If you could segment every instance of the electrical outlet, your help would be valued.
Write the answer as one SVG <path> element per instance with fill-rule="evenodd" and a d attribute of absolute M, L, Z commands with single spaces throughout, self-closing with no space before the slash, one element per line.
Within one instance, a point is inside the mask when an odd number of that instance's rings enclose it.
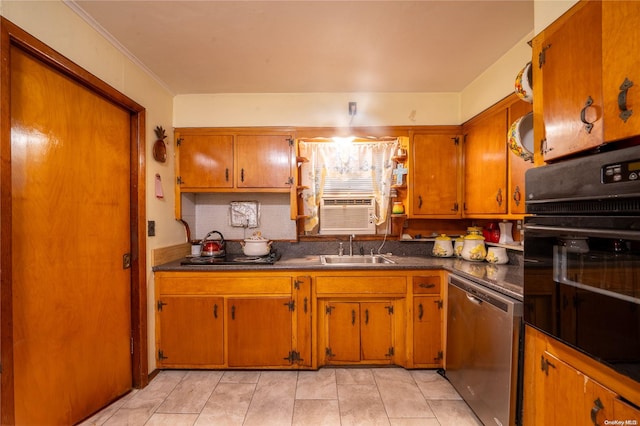
<path fill-rule="evenodd" d="M 149 221 L 148 222 L 148 236 L 155 236 L 155 221 L 151 220 Z"/>
<path fill-rule="evenodd" d="M 355 116 L 357 113 L 357 103 L 355 102 L 349 102 L 348 107 L 350 116 Z"/>

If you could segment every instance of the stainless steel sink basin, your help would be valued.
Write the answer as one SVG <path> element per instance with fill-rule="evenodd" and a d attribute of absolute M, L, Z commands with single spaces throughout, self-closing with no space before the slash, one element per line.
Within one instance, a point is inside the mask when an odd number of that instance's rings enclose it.
<path fill-rule="evenodd" d="M 320 260 L 322 265 L 369 265 L 392 264 L 397 263 L 392 260 L 382 255 L 361 255 L 359 256 L 321 255 Z"/>

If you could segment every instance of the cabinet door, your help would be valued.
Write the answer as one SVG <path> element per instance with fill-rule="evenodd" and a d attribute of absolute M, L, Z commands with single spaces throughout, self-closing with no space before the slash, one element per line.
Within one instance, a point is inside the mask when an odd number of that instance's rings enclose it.
<path fill-rule="evenodd" d="M 548 161 L 594 148 L 603 143 L 602 53 L 601 30 L 601 2 L 586 2 L 556 30 L 545 36 L 542 70 L 543 84 L 543 115 L 546 137 L 546 148 L 544 148 L 544 160 Z"/>
<path fill-rule="evenodd" d="M 361 358 L 360 355 L 360 304 L 356 302 L 332 302 L 327 305 L 325 313 L 326 317 L 327 331 L 327 339 L 328 347 L 326 348 L 327 358 L 330 362 L 359 362 Z"/>
<path fill-rule="evenodd" d="M 235 367 L 287 366 L 291 364 L 288 358 L 292 349 L 292 312 L 290 311 L 291 299 L 287 297 L 262 297 L 258 298 L 231 298 L 227 299 L 228 313 L 228 366 Z"/>
<path fill-rule="evenodd" d="M 456 135 L 445 135 L 415 134 L 413 138 L 411 159 L 412 163 L 410 168 L 411 172 L 412 190 L 410 215 L 418 217 L 426 216 L 438 218 L 459 218 L 461 214 L 460 201 L 461 192 L 460 188 L 461 184 L 460 173 L 460 138 Z"/>
<path fill-rule="evenodd" d="M 438 294 L 434 296 L 424 296 L 414 297 L 413 308 L 413 313 L 414 317 L 413 321 L 414 333 L 413 349 L 414 355 L 414 364 L 426 364 L 436 366 L 440 366 L 442 361 L 441 353 L 442 349 L 441 314 L 441 300 Z"/>
<path fill-rule="evenodd" d="M 505 214 L 507 210 L 507 118 L 507 109 L 500 109 L 495 112 L 488 114 L 467 127 L 463 144 L 464 150 L 465 171 L 464 178 L 464 215 L 470 217 L 474 215 L 495 214 Z"/>
<path fill-rule="evenodd" d="M 181 189 L 192 188 L 196 189 L 205 188 L 233 188 L 233 136 L 229 135 L 179 135 L 178 160 L 179 169 L 177 173 Z"/>
<path fill-rule="evenodd" d="M 535 372 L 540 378 L 541 389 L 537 389 L 535 396 L 536 417 L 543 425 L 581 425 L 588 424 L 581 421 L 584 402 L 584 392 L 583 388 L 584 378 L 578 371 L 549 353 L 545 351 L 538 356 L 539 367 Z"/>
<path fill-rule="evenodd" d="M 639 53 L 640 47 L 640 2 L 634 1 L 604 1 L 602 5 L 602 27 L 603 79 L 603 90 L 605 110 L 605 141 L 611 141 L 628 138 L 640 134 L 640 57 Z M 634 84 L 629 88 L 629 82 Z M 626 108 L 626 114 L 623 113 Z"/>
<path fill-rule="evenodd" d="M 509 172 L 508 176 L 509 184 L 509 213 L 514 214 L 523 214 L 526 212 L 525 207 L 525 171 L 533 167 L 533 162 L 526 161 L 509 150 L 508 157 Z M 522 101 L 517 101 L 509 107 L 509 122 L 512 123 L 519 118 L 532 111 L 532 104 Z"/>
<path fill-rule="evenodd" d="M 223 353 L 223 312 L 224 302 L 222 297 L 196 296 L 161 296 L 158 302 L 158 322 L 156 326 L 159 330 L 158 354 L 158 367 L 191 367 L 220 365 L 224 364 Z"/>
<path fill-rule="evenodd" d="M 386 360 L 391 361 L 393 357 L 392 322 L 393 307 L 391 302 L 360 302 L 361 356 L 361 361 L 377 361 Z"/>
<path fill-rule="evenodd" d="M 290 188 L 292 183 L 292 168 L 293 162 L 292 155 L 293 149 L 292 145 L 293 138 L 289 135 L 238 135 L 237 140 L 237 161 L 238 169 L 237 188 Z"/>

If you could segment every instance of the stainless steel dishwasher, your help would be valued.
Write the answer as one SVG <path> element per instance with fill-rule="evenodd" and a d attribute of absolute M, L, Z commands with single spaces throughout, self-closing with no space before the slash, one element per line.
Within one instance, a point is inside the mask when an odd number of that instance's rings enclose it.
<path fill-rule="evenodd" d="M 492 290 L 478 283 L 453 275 L 449 275 L 448 295 L 446 365 L 445 375 L 482 422 L 486 425 L 513 425 L 520 424 L 520 404 L 519 391 L 521 387 L 520 370 L 520 357 L 522 322 L 522 302 Z"/>

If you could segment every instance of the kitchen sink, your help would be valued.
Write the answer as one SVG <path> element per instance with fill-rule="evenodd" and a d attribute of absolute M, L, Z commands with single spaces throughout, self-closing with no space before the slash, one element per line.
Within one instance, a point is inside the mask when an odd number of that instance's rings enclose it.
<path fill-rule="evenodd" d="M 369 265 L 392 264 L 396 263 L 396 262 L 382 255 L 361 255 L 357 256 L 335 255 L 321 255 L 320 260 L 322 265 Z"/>

